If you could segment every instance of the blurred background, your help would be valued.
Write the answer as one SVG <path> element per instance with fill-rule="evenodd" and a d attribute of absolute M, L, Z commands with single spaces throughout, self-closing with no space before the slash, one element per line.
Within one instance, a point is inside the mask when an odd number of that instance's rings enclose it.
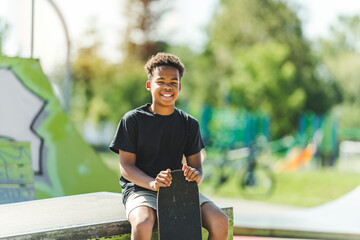
<path fill-rule="evenodd" d="M 119 175 L 117 156 L 109 152 L 107 148 L 124 113 L 147 102 L 151 102 L 151 96 L 145 89 L 146 76 L 143 66 L 150 56 L 160 51 L 168 52 L 179 56 L 186 67 L 177 107 L 190 113 L 199 120 L 206 147 L 204 154 L 205 179 L 201 187 L 207 194 L 235 198 L 248 198 L 275 203 L 307 207 L 314 206 L 333 200 L 360 185 L 360 3 L 356 0 L 331 1 L 269 0 L 212 0 L 202 1 L 180 0 L 169 1 L 157 0 L 60 0 L 0 0 L 0 55 L 38 58 L 51 83 L 53 90 L 73 123 L 87 142 L 95 148 L 105 163 Z M 256 169 L 264 168 L 266 190 L 259 195 L 243 192 L 251 184 Z"/>

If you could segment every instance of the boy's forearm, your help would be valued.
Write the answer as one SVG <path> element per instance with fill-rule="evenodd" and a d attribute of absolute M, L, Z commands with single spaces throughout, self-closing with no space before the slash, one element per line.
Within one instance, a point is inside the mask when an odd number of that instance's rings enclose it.
<path fill-rule="evenodd" d="M 155 180 L 151 177 L 145 173 L 137 167 L 136 166 L 131 164 L 127 165 L 123 166 L 125 165 L 120 164 L 120 168 L 122 176 L 129 181 L 141 187 L 151 190 L 155 191 L 153 184 Z"/>
<path fill-rule="evenodd" d="M 184 172 L 185 179 L 189 181 L 196 181 L 198 185 L 199 184 L 201 183 L 203 177 L 202 168 L 201 166 L 193 167 L 191 165 L 187 165 L 185 164 L 182 169 Z"/>
<path fill-rule="evenodd" d="M 188 167 L 192 168 L 191 172 L 194 172 L 192 171 L 196 170 L 196 180 L 198 184 L 200 184 L 203 178 L 203 172 L 201 158 L 201 153 L 199 152 L 197 153 L 186 157 L 186 160 Z M 186 170 L 185 175 L 191 174 L 189 175 L 193 175 L 187 171 Z M 190 179 L 193 179 L 193 177 L 190 177 Z"/>
<path fill-rule="evenodd" d="M 202 167 L 198 167 L 196 168 L 197 170 L 200 174 L 198 175 L 200 175 L 200 179 L 199 184 L 202 182 L 203 178 L 203 172 Z"/>
<path fill-rule="evenodd" d="M 195 167 L 195 168 L 199 173 L 199 175 L 200 179 L 198 184 L 200 184 L 202 182 L 203 178 L 203 172 L 202 167 Z"/>

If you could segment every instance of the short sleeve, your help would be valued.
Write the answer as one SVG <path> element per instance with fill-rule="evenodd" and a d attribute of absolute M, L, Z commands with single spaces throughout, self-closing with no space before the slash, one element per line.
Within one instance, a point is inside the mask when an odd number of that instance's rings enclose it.
<path fill-rule="evenodd" d="M 198 121 L 196 119 L 192 119 L 192 121 L 190 121 L 189 128 L 188 136 L 187 139 L 184 152 L 185 157 L 187 157 L 200 152 L 205 146 L 202 139 L 201 135 Z"/>
<path fill-rule="evenodd" d="M 116 153 L 119 153 L 119 149 L 120 150 L 137 154 L 136 153 L 137 145 L 137 140 L 138 132 L 136 120 L 134 116 L 129 114 L 126 114 L 120 121 L 117 128 L 115 135 L 109 147 L 110 150 Z"/>

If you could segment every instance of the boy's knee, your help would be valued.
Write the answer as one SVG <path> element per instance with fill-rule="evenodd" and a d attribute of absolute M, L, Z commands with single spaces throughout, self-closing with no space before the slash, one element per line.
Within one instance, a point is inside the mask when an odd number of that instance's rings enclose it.
<path fill-rule="evenodd" d="M 212 203 L 208 203 L 210 204 L 204 205 L 203 218 L 203 223 L 205 228 L 210 232 L 216 233 L 220 231 L 221 232 L 226 232 L 228 231 L 229 223 L 229 217 L 219 208 L 214 204 Z"/>
<path fill-rule="evenodd" d="M 144 234 L 148 235 L 151 234 L 154 225 L 154 221 L 151 217 L 147 217 L 147 218 L 138 219 L 135 221 L 131 223 L 132 232 L 135 233 L 135 232 L 138 234 Z"/>
<path fill-rule="evenodd" d="M 155 216 L 155 214 L 150 212 L 144 213 L 146 212 L 136 212 L 138 213 L 130 214 L 129 220 L 132 228 L 135 230 L 141 231 L 152 230 L 153 227 L 156 219 Z"/>
<path fill-rule="evenodd" d="M 212 223 L 209 225 L 215 230 L 217 230 L 222 229 L 226 231 L 228 229 L 229 223 L 229 218 L 225 213 L 221 212 L 220 212 L 214 216 L 211 220 Z"/>
<path fill-rule="evenodd" d="M 229 223 L 229 217 L 224 213 L 223 213 L 219 215 L 217 221 L 218 221 L 218 225 L 219 225 L 227 229 L 228 229 Z"/>
<path fill-rule="evenodd" d="M 213 220 L 212 228 L 210 229 L 209 230 L 210 236 L 212 236 L 211 240 L 212 239 L 226 239 L 228 238 L 229 228 L 229 218 L 225 213 L 221 212 L 221 214 L 218 214 Z"/>
<path fill-rule="evenodd" d="M 140 232 L 138 233 L 149 232 L 153 227 L 153 223 L 152 223 L 149 221 L 143 221 L 141 222 L 136 222 L 136 223 L 131 225 L 133 229 L 133 231 Z"/>

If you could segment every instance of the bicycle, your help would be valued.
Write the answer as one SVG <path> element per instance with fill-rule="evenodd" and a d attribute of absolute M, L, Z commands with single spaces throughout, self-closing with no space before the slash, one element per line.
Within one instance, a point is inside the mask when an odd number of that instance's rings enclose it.
<path fill-rule="evenodd" d="M 269 166 L 259 160 L 259 146 L 253 142 L 247 147 L 226 151 L 228 150 L 223 150 L 220 155 L 213 160 L 218 164 L 215 165 L 216 169 L 215 170 L 213 165 L 212 169 L 204 169 L 205 175 L 204 182 L 215 181 L 215 190 L 219 189 L 221 185 L 225 184 L 229 180 L 231 176 L 235 177 L 241 194 L 245 197 L 251 198 L 271 196 L 275 188 L 275 178 Z M 203 166 L 208 168 L 208 163 Z"/>

